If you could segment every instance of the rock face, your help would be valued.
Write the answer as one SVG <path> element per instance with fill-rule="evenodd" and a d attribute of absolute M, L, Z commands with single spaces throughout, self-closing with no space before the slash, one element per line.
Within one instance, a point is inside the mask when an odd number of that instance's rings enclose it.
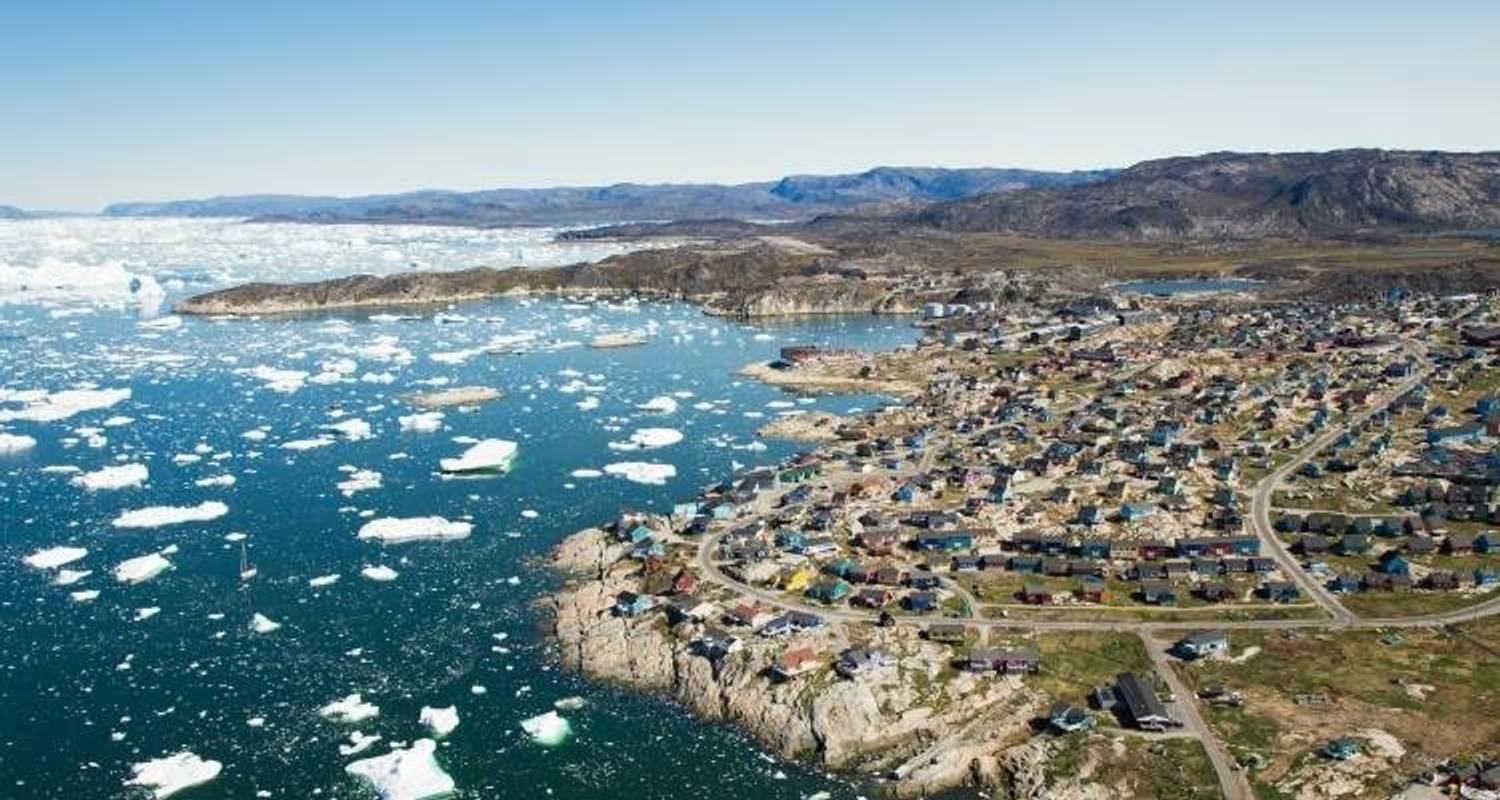
<path fill-rule="evenodd" d="M 735 724 L 785 759 L 811 759 L 830 769 L 847 769 L 897 776 L 886 786 L 893 796 L 924 796 L 965 784 L 1006 785 L 1012 781 L 1005 754 L 1029 736 L 1029 722 L 1045 709 L 1045 701 L 1016 678 L 960 674 L 947 676 L 936 696 L 932 688 L 950 657 L 944 647 L 917 639 L 911 627 L 880 630 L 894 652 L 904 653 L 898 664 L 846 681 L 825 668 L 781 683 L 767 678 L 767 669 L 786 646 L 810 646 L 830 655 L 844 641 L 842 632 L 783 644 L 744 634 L 744 647 L 714 662 L 695 652 L 690 642 L 703 627 L 685 622 L 671 629 L 661 616 L 619 617 L 611 613 L 618 592 L 639 587 L 635 564 L 619 561 L 624 549 L 602 530 L 589 529 L 567 539 L 554 554 L 554 566 L 573 578 L 548 600 L 561 665 L 595 679 L 669 697 L 698 717 Z"/>
<path fill-rule="evenodd" d="M 1189 239 L 1333 236 L 1377 229 L 1387 231 L 1445 231 L 1500 227 L 1500 153 L 1456 153 L 1366 150 L 1344 150 L 1321 153 L 1240 154 L 1224 153 L 1141 162 L 1102 182 L 1065 188 L 1032 189 L 936 204 L 914 215 L 913 221 L 951 231 L 1012 232 L 1058 238 L 1174 240 Z"/>

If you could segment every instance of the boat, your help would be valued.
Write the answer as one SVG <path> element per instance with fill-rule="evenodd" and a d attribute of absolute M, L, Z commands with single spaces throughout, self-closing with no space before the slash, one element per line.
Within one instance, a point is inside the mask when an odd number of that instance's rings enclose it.
<path fill-rule="evenodd" d="M 249 561 L 247 548 L 245 543 L 241 541 L 241 555 L 239 573 L 240 581 L 247 582 L 254 578 L 258 573 L 258 569 Z"/>

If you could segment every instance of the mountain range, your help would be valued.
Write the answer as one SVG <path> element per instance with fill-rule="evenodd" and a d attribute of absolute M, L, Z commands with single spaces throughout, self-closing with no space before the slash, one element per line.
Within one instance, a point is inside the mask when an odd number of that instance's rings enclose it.
<path fill-rule="evenodd" d="M 959 169 L 881 167 L 855 174 L 789 176 L 773 181 L 738 184 L 617 184 L 608 186 L 507 189 L 460 192 L 435 190 L 348 198 L 283 195 L 252 195 L 178 201 L 117 203 L 104 208 L 105 216 L 245 217 L 262 220 L 314 222 L 389 222 L 486 226 L 537 224 L 593 224 L 622 221 L 720 217 L 747 220 L 804 220 L 820 214 L 851 211 L 888 212 L 920 205 L 1024 188 L 1073 186 L 1109 178 L 1114 170 L 1061 172 L 989 168 Z"/>

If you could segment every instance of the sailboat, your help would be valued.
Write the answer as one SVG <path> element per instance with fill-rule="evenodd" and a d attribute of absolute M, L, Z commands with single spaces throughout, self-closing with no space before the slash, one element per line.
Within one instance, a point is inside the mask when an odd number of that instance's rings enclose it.
<path fill-rule="evenodd" d="M 240 580 L 247 582 L 255 577 L 258 571 L 256 567 L 249 562 L 246 544 L 242 541 L 241 546 L 241 556 L 239 574 Z"/>

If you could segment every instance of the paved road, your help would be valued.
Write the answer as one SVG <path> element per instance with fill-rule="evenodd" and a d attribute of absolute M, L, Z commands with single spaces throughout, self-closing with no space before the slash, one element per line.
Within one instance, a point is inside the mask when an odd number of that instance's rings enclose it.
<path fill-rule="evenodd" d="M 1203 719 L 1198 710 L 1195 696 L 1183 682 L 1172 667 L 1163 642 L 1143 633 L 1141 638 L 1157 672 L 1163 677 L 1175 699 L 1169 706 L 1169 712 L 1184 725 L 1184 729 L 1200 740 L 1214 768 L 1219 781 L 1221 794 L 1227 800 L 1254 800 L 1254 794 L 1243 771 Z"/>

